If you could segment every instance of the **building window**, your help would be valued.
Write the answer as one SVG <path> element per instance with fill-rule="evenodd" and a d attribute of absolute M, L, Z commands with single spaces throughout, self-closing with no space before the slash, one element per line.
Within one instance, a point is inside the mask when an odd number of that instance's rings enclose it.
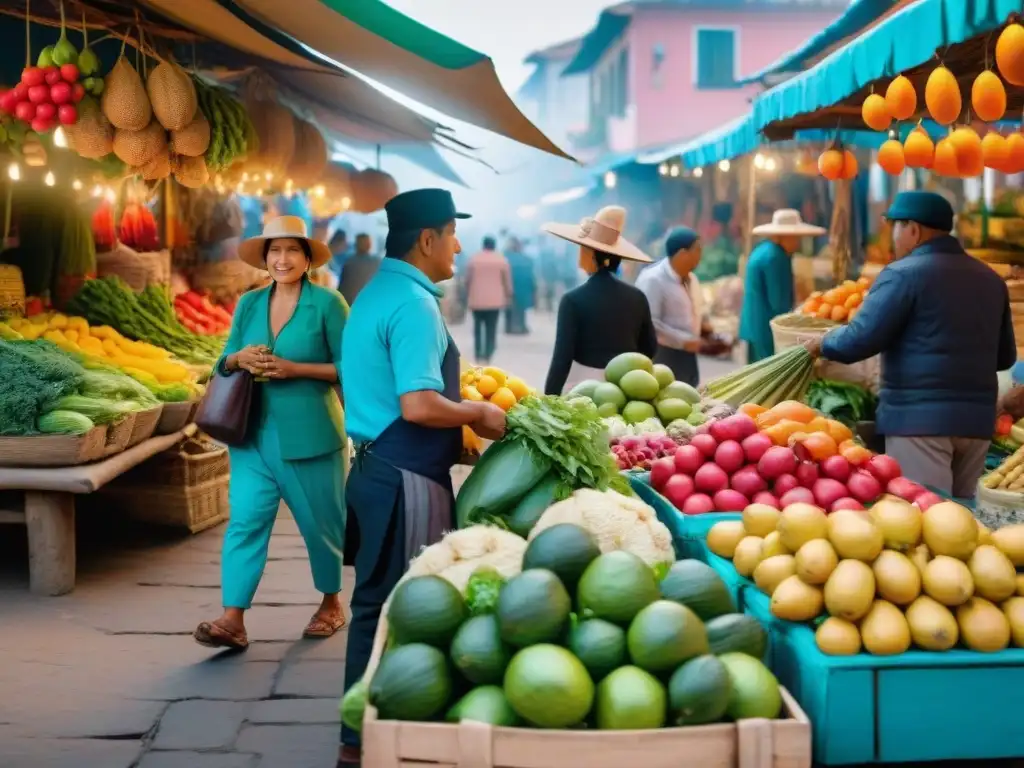
<path fill-rule="evenodd" d="M 629 102 L 628 82 L 629 60 L 628 48 L 623 48 L 619 54 L 617 62 L 612 70 L 613 74 L 613 90 L 611 104 L 611 114 L 618 117 L 625 116 Z"/>
<path fill-rule="evenodd" d="M 736 78 L 736 57 L 737 47 L 736 42 L 737 32 L 732 29 L 718 29 L 696 28 L 695 55 L 696 87 L 703 89 L 725 89 L 737 87 Z"/>

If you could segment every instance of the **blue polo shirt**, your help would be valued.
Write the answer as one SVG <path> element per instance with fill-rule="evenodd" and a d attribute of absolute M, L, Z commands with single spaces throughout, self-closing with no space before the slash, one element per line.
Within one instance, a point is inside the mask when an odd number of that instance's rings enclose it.
<path fill-rule="evenodd" d="M 399 259 L 383 258 L 377 273 L 365 286 L 353 304 L 343 332 L 341 372 L 348 434 L 356 442 L 376 439 L 389 425 L 401 416 L 399 396 L 412 392 L 429 390 L 443 393 L 442 361 L 447 350 L 448 336 L 438 301 L 444 292 L 418 269 Z"/>

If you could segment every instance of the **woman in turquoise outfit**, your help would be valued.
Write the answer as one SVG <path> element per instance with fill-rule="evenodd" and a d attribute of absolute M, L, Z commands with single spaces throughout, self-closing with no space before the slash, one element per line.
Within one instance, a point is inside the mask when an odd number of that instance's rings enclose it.
<path fill-rule="evenodd" d="M 798 251 L 803 238 L 823 235 L 827 230 L 803 222 L 798 211 L 789 209 L 775 211 L 771 223 L 755 227 L 751 233 L 767 238 L 752 250 L 746 264 L 743 302 L 740 319 L 739 338 L 748 343 L 748 364 L 771 356 L 775 353 L 770 321 L 775 317 L 792 311 L 795 303 L 792 257 Z"/>
<path fill-rule="evenodd" d="M 220 376 L 244 369 L 255 375 L 257 380 L 246 444 L 231 447 L 230 518 L 222 549 L 222 592 L 224 612 L 218 619 L 200 624 L 193 636 L 204 646 L 244 649 L 248 644 L 244 621 L 265 567 L 272 530 L 281 500 L 287 504 L 306 544 L 315 588 L 323 595 L 321 604 L 304 631 L 306 637 L 329 637 L 346 624 L 340 596 L 346 515 L 344 492 L 347 441 L 342 407 L 334 387 L 339 382 L 341 337 L 349 309 L 338 292 L 312 284 L 308 272 L 329 261 L 331 253 L 325 244 L 308 239 L 304 220 L 286 215 L 269 221 L 262 236 L 245 241 L 239 249 L 239 257 L 248 264 L 268 271 L 272 280 L 267 287 L 244 294 L 238 304 L 224 354 L 216 366 Z"/>

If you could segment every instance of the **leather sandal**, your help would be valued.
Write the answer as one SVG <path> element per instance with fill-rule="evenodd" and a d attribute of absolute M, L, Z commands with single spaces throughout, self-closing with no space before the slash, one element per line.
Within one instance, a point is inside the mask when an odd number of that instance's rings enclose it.
<path fill-rule="evenodd" d="M 339 616 L 330 619 L 319 613 L 315 613 L 310 620 L 303 632 L 303 637 L 308 638 L 328 638 L 333 636 L 338 631 L 346 626 L 347 621 L 343 613 Z"/>
<path fill-rule="evenodd" d="M 194 640 L 202 646 L 214 648 L 226 648 L 240 651 L 248 649 L 249 643 L 244 629 L 241 633 L 234 633 L 214 622 L 201 622 L 193 633 Z"/>

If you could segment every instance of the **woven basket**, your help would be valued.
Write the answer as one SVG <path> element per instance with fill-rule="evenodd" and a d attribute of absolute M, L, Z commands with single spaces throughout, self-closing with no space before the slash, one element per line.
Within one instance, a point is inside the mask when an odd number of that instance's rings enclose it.
<path fill-rule="evenodd" d="M 159 435 L 171 434 L 179 431 L 191 422 L 195 409 L 196 402 L 191 400 L 183 402 L 164 403 L 159 421 L 154 432 Z"/>
<path fill-rule="evenodd" d="M 133 432 L 136 418 L 136 413 L 129 413 L 108 426 L 105 442 L 103 456 L 107 457 L 122 452 L 127 448 Z"/>
<path fill-rule="evenodd" d="M 821 359 L 818 364 L 817 375 L 821 378 L 850 382 L 870 389 L 876 393 L 879 387 L 881 372 L 881 359 L 879 355 L 860 362 L 848 365 Z M 797 328 L 780 327 L 775 319 L 770 322 L 776 354 L 812 339 L 822 339 L 831 329 Z"/>
<path fill-rule="evenodd" d="M 200 264 L 193 271 L 189 280 L 196 291 L 220 295 L 239 294 L 246 291 L 265 277 L 266 273 L 233 258 L 233 260 L 217 262 L 210 261 Z"/>
<path fill-rule="evenodd" d="M 106 426 L 98 426 L 81 436 L 59 435 L 47 435 L 20 437 L 0 437 L 0 466 L 13 467 L 63 467 L 83 464 L 103 457 L 105 450 Z"/>
<path fill-rule="evenodd" d="M 180 485 L 141 485 L 118 481 L 101 489 L 100 493 L 123 513 L 134 519 L 156 525 L 187 529 L 192 533 L 198 533 L 222 522 L 229 517 L 229 475 L 221 475 L 199 485 L 192 486 Z"/>
<path fill-rule="evenodd" d="M 98 277 L 118 276 L 136 292 L 142 292 L 149 284 L 170 285 L 170 252 L 166 250 L 154 252 L 140 253 L 120 244 L 110 252 L 96 254 Z"/>
<path fill-rule="evenodd" d="M 124 476 L 126 481 L 133 485 L 160 486 L 196 486 L 203 485 L 215 479 L 229 475 L 230 471 L 230 462 L 227 448 L 215 443 L 206 437 L 197 436 L 183 440 L 177 445 L 156 455 L 151 459 L 133 469 Z"/>
<path fill-rule="evenodd" d="M 985 488 L 979 480 L 975 502 L 975 517 L 988 528 L 994 530 L 1010 525 L 1024 522 L 1024 493 L 1012 491 Z"/>
<path fill-rule="evenodd" d="M 152 437 L 160 420 L 163 407 L 162 405 L 158 405 L 152 408 L 136 412 L 135 419 L 131 434 L 126 447 L 130 448 Z"/>
<path fill-rule="evenodd" d="M 23 315 L 25 310 L 25 302 L 26 296 L 25 287 L 21 271 L 17 266 L 4 264 L 0 264 L 0 317 L 10 314 Z"/>

